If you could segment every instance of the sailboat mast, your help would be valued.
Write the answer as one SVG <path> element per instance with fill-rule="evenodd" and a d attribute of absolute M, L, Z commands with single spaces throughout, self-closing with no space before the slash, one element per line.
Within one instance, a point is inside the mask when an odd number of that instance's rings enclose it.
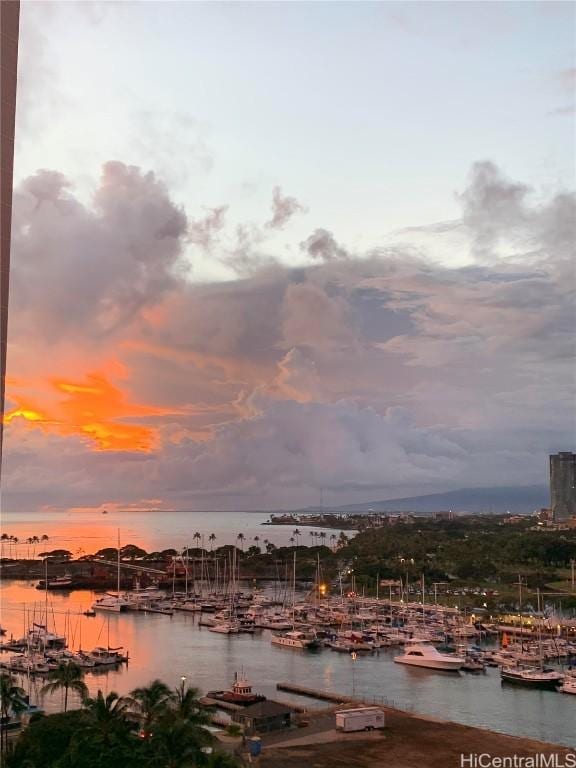
<path fill-rule="evenodd" d="M 294 551 L 293 558 L 293 577 L 292 582 L 293 580 L 292 597 L 292 620 L 293 630 L 295 627 L 295 592 L 296 570 L 296 551 Z"/>
<path fill-rule="evenodd" d="M 117 593 L 118 599 L 120 596 L 120 530 L 118 527 L 117 534 Z"/>

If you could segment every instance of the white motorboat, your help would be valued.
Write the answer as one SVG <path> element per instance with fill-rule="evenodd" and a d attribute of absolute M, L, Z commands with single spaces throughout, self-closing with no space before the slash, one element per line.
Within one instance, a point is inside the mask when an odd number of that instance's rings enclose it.
<path fill-rule="evenodd" d="M 299 631 L 291 631 L 284 634 L 272 634 L 271 639 L 272 644 L 295 649 L 305 649 L 314 648 L 319 646 L 319 642 L 315 636 L 310 634 Z"/>
<path fill-rule="evenodd" d="M 92 606 L 94 610 L 98 611 L 115 612 L 113 613 L 125 612 L 129 610 L 130 604 L 122 597 L 115 595 L 107 595 L 96 600 Z"/>
<path fill-rule="evenodd" d="M 448 654 L 440 653 L 429 640 L 413 638 L 405 641 L 404 650 L 403 654 L 394 657 L 395 662 L 418 667 L 432 669 L 448 671 L 459 671 L 465 662 L 464 658 L 459 656 Z"/>

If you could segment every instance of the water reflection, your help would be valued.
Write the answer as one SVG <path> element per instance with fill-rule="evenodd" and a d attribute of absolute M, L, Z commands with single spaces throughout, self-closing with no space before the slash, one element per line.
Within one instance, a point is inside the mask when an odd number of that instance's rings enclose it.
<path fill-rule="evenodd" d="M 90 591 L 77 591 L 69 594 L 51 594 L 49 616 L 60 632 L 69 627 L 74 648 L 91 649 L 100 644 L 126 647 L 131 655 L 128 665 L 106 672 L 86 675 L 86 682 L 92 695 L 100 688 L 106 693 L 113 690 L 122 694 L 157 677 L 176 687 L 182 675 L 204 691 L 228 686 L 236 671 L 245 670 L 257 690 L 271 697 L 277 696 L 276 682 L 288 680 L 310 686 L 369 697 L 384 697 L 422 713 L 514 734 L 529 736 L 572 746 L 576 729 L 576 698 L 551 691 L 524 690 L 501 685 L 498 670 L 490 668 L 485 675 L 446 675 L 426 670 L 415 670 L 393 662 L 394 651 L 383 651 L 378 655 L 359 655 L 356 659 L 326 650 L 310 653 L 271 646 L 269 633 L 235 636 L 215 634 L 199 625 L 195 614 L 176 613 L 172 616 L 139 613 L 86 617 L 81 614 L 94 598 Z M 31 584 L 13 582 L 5 585 L 2 596 L 2 622 L 10 634 L 22 636 L 24 608 L 32 615 L 42 616 L 43 597 Z M 306 707 L 324 706 L 317 702 L 291 697 L 283 692 L 279 698 L 297 700 Z M 61 703 L 57 697 L 47 702 L 47 710 L 57 710 Z M 33 695 L 38 693 L 43 681 L 31 681 Z"/>

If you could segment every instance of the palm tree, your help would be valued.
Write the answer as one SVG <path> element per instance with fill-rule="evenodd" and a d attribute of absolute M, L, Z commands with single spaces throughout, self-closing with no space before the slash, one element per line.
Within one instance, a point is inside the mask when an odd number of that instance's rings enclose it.
<path fill-rule="evenodd" d="M 117 735 L 123 731 L 128 733 L 129 727 L 127 716 L 129 708 L 129 702 L 127 698 L 121 697 L 115 692 L 111 692 L 105 697 L 100 689 L 95 698 L 85 698 L 84 703 L 84 708 L 90 716 L 91 724 L 88 729 L 100 740 L 109 746 Z"/>
<path fill-rule="evenodd" d="M 210 543 L 210 552 L 214 551 L 213 550 L 213 545 L 216 540 L 216 535 L 213 533 L 211 533 L 208 538 L 208 539 Z"/>
<path fill-rule="evenodd" d="M 260 538 L 257 534 L 254 538 L 255 545 L 258 549 L 260 552 L 259 540 L 260 542 Z"/>
<path fill-rule="evenodd" d="M 18 559 L 17 556 L 18 553 L 17 546 L 19 542 L 19 538 L 16 536 L 11 536 L 14 547 L 14 551 L 15 559 Z"/>
<path fill-rule="evenodd" d="M 9 540 L 9 535 L 6 533 L 2 533 L 0 537 L 0 557 L 4 558 L 4 543 Z"/>
<path fill-rule="evenodd" d="M 25 691 L 15 684 L 14 680 L 9 674 L 3 673 L 0 677 L 0 712 L 3 724 L 8 722 L 11 713 L 18 714 L 27 709 L 27 703 Z M 8 728 L 2 728 L 0 732 L 0 752 L 4 752 L 7 747 L 8 741 Z"/>
<path fill-rule="evenodd" d="M 326 532 L 322 531 L 319 535 L 321 539 L 321 540 L 323 544 L 325 540 L 327 535 Z"/>
<path fill-rule="evenodd" d="M 193 538 L 197 543 L 200 542 L 200 541 L 202 537 L 201 535 L 198 531 L 194 533 Z"/>
<path fill-rule="evenodd" d="M 294 537 L 290 537 L 289 542 L 292 545 L 290 546 L 294 546 L 295 541 Z"/>
<path fill-rule="evenodd" d="M 197 728 L 185 720 L 173 717 L 172 713 L 168 712 L 158 723 L 149 741 L 149 745 L 152 756 L 152 765 L 164 768 L 190 768 L 199 764 L 199 760 L 205 758 L 201 748 L 211 743 L 212 737 L 207 730 Z"/>
<path fill-rule="evenodd" d="M 158 679 L 156 679 L 147 686 L 137 688 L 131 691 L 129 700 L 131 708 L 139 714 L 142 722 L 142 738 L 149 739 L 152 733 L 152 728 L 167 711 L 170 704 L 174 698 L 174 694 L 168 686 Z"/>
<path fill-rule="evenodd" d="M 332 533 L 330 537 L 330 539 L 332 543 L 332 549 L 335 550 L 336 546 L 336 538 L 337 540 L 336 534 Z"/>
<path fill-rule="evenodd" d="M 315 535 L 315 532 L 311 530 L 310 532 L 309 530 L 309 534 L 312 539 Z"/>
<path fill-rule="evenodd" d="M 239 533 L 237 536 L 237 541 L 241 542 L 240 543 L 242 552 L 244 551 L 244 546 L 245 536 L 243 533 Z"/>
<path fill-rule="evenodd" d="M 56 670 L 50 671 L 48 679 L 51 681 L 46 683 L 41 690 L 42 695 L 55 693 L 59 690 L 64 690 L 64 712 L 67 712 L 68 698 L 68 692 L 71 690 L 79 694 L 83 700 L 88 693 L 88 689 L 86 685 L 83 681 L 83 673 L 81 667 L 73 662 L 61 662 Z"/>
<path fill-rule="evenodd" d="M 299 538 L 301 535 L 301 533 L 298 528 L 293 531 L 293 535 L 295 538 L 297 547 L 299 544 Z"/>
<path fill-rule="evenodd" d="M 186 679 L 182 677 L 181 684 L 173 691 L 171 711 L 178 717 L 202 726 L 207 725 L 211 723 L 211 716 L 201 707 L 199 699 L 199 690 L 192 686 L 186 685 Z"/>

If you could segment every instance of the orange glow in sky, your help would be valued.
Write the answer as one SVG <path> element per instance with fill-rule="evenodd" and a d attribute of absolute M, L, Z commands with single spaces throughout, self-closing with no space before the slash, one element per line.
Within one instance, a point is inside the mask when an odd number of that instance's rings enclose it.
<path fill-rule="evenodd" d="M 4 421 L 8 424 L 17 418 L 22 418 L 33 427 L 38 427 L 64 435 L 78 435 L 87 439 L 96 450 L 151 452 L 156 445 L 156 430 L 148 424 L 142 424 L 139 420 L 169 413 L 161 408 L 131 403 L 120 389 L 116 387 L 102 374 L 92 373 L 87 375 L 84 382 L 74 382 L 63 380 L 52 380 L 50 388 L 64 396 L 47 407 L 40 407 L 19 396 L 12 397 L 18 405 L 6 414 Z"/>

